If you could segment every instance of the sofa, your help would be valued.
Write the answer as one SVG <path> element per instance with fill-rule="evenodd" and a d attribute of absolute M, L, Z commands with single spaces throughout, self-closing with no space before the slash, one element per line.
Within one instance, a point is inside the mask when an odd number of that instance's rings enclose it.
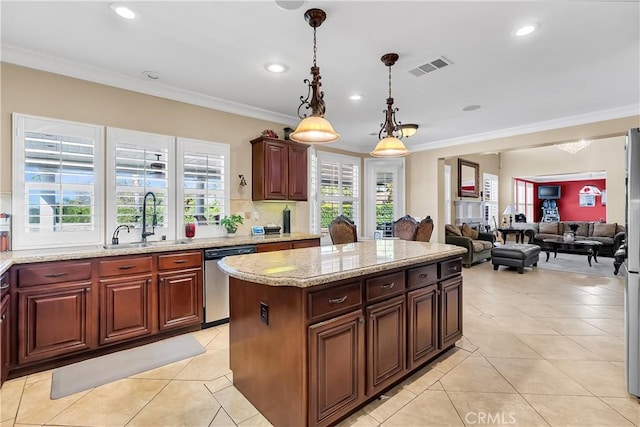
<path fill-rule="evenodd" d="M 541 245 L 543 239 L 552 238 L 558 238 L 562 237 L 564 233 L 572 231 L 570 225 L 576 224 L 575 240 L 594 240 L 602 243 L 597 255 L 612 257 L 626 238 L 626 234 L 624 225 L 613 223 L 587 222 L 585 221 L 561 221 L 559 222 L 546 222 L 534 223 L 530 225 L 530 229 L 526 233 L 529 238 L 530 243 Z"/>
<path fill-rule="evenodd" d="M 495 238 L 493 234 L 482 232 L 472 227 L 465 223 L 461 225 L 445 225 L 445 243 L 463 247 L 467 249 L 467 253 L 462 255 L 462 265 L 468 268 L 473 264 L 485 259 L 490 261 L 491 257 L 491 250 L 494 246 Z"/>

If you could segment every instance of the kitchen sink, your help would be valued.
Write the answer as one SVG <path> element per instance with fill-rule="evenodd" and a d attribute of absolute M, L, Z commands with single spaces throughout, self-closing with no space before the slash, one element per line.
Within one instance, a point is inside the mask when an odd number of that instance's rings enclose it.
<path fill-rule="evenodd" d="M 148 247 L 159 246 L 180 245 L 190 243 L 186 240 L 159 240 L 161 241 L 137 242 L 117 244 L 109 244 L 103 245 L 103 248 L 108 250 L 117 249 L 131 249 Z"/>

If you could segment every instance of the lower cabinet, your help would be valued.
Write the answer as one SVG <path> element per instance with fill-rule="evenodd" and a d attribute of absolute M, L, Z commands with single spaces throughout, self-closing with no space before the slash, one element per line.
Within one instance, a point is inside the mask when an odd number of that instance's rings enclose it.
<path fill-rule="evenodd" d="M 77 351 L 90 349 L 96 347 L 96 329 L 95 320 L 97 316 L 92 295 L 92 282 L 88 282 L 55 284 L 51 285 L 35 286 L 18 290 L 18 322 L 19 338 L 18 363 L 23 364 L 53 358 Z"/>
<path fill-rule="evenodd" d="M 203 313 L 202 306 L 202 268 L 162 274 L 159 275 L 159 326 L 160 330 L 172 329 L 202 322 Z"/>
<path fill-rule="evenodd" d="M 462 277 L 458 276 L 439 283 L 440 331 L 440 348 L 446 348 L 455 344 L 455 342 L 461 338 L 463 334 L 463 321 L 462 316 L 463 312 L 462 281 Z"/>
<path fill-rule="evenodd" d="M 0 385 L 7 379 L 10 363 L 10 339 L 11 335 L 10 320 L 10 304 L 9 295 L 6 295 L 2 300 L 0 304 Z"/>
<path fill-rule="evenodd" d="M 361 310 L 353 312 L 309 327 L 309 416 L 311 425 L 327 425 L 344 415 L 364 400 L 365 343 L 364 330 L 364 321 Z"/>
<path fill-rule="evenodd" d="M 439 352 L 438 327 L 438 285 L 434 284 L 423 288 L 408 292 L 407 296 L 408 312 L 408 369 L 412 369 L 422 364 Z"/>

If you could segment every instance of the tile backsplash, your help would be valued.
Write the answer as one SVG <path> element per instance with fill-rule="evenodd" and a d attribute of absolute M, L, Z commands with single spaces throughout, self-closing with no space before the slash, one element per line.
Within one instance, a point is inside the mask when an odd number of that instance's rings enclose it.
<path fill-rule="evenodd" d="M 264 202 L 254 201 L 242 199 L 231 199 L 231 213 L 245 212 L 244 224 L 237 229 L 239 234 L 251 234 L 251 226 L 258 225 L 264 226 L 273 224 L 283 227 L 283 211 L 287 206 L 291 212 L 291 231 L 296 232 L 300 231 L 297 220 L 298 220 L 297 203 L 293 201 L 273 202 L 274 201 Z M 254 220 L 254 212 L 258 213 L 258 219 Z"/>

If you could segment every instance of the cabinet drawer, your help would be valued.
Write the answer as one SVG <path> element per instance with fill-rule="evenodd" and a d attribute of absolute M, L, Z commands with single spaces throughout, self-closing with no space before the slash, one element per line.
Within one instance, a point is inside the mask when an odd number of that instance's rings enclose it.
<path fill-rule="evenodd" d="M 150 272 L 152 269 L 152 256 L 141 256 L 143 257 L 127 258 L 123 258 L 111 259 L 99 261 L 99 276 L 102 277 L 125 275 Z"/>
<path fill-rule="evenodd" d="M 405 278 L 404 271 L 395 273 L 387 274 L 365 280 L 366 294 L 366 300 L 369 302 L 384 298 L 403 292 L 405 288 Z"/>
<path fill-rule="evenodd" d="M 440 271 L 439 272 L 439 279 L 444 279 L 460 274 L 462 269 L 461 258 L 458 258 L 450 260 L 441 262 L 439 264 Z"/>
<path fill-rule="evenodd" d="M 257 251 L 258 253 L 274 251 L 285 250 L 291 249 L 291 242 L 277 242 L 273 243 L 257 244 Z"/>
<path fill-rule="evenodd" d="M 30 286 L 74 281 L 87 280 L 91 280 L 91 262 L 75 262 L 71 263 L 59 262 L 49 264 L 25 267 L 18 270 L 17 281 L 18 287 Z"/>
<path fill-rule="evenodd" d="M 437 264 L 432 264 L 416 268 L 408 269 L 407 274 L 408 288 L 414 288 L 434 283 L 437 281 Z"/>
<path fill-rule="evenodd" d="M 201 252 L 185 252 L 183 253 L 177 253 L 158 256 L 158 270 L 170 270 L 202 267 L 202 256 Z"/>
<path fill-rule="evenodd" d="M 7 273 L 3 273 L 5 274 L 0 275 L 0 300 L 7 294 L 9 293 L 9 274 Z"/>
<path fill-rule="evenodd" d="M 304 248 L 311 247 L 315 247 L 320 246 L 320 242 L 319 239 L 310 239 L 306 240 L 296 241 L 291 242 L 292 249 Z"/>
<path fill-rule="evenodd" d="M 354 282 L 332 288 L 310 293 L 308 297 L 309 307 L 309 319 L 312 320 L 326 315 L 345 311 L 356 308 L 362 304 L 362 290 L 360 282 Z"/>

